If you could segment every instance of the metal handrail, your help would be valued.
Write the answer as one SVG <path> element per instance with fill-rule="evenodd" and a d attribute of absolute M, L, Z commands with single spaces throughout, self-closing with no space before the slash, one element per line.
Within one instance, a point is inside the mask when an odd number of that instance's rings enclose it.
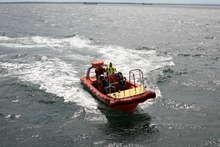
<path fill-rule="evenodd" d="M 139 72 L 140 82 L 143 86 L 144 88 L 144 84 L 143 71 L 140 69 L 133 69 L 129 71 L 129 83 L 131 83 L 131 77 L 133 77 L 134 81 L 133 83 L 135 87 L 135 94 L 136 92 L 136 81 L 134 72 L 137 71 Z"/>

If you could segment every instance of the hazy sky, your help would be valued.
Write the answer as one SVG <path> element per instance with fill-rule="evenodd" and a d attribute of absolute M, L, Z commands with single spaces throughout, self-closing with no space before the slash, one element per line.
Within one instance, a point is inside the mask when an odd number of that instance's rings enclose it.
<path fill-rule="evenodd" d="M 141 2 L 158 3 L 186 3 L 193 4 L 191 3 L 202 4 L 220 4 L 220 0 L 0 0 L 0 2 L 12 2 L 27 1 L 25 2 L 34 1 L 60 1 L 58 2 L 66 1 L 70 1 L 74 2 L 79 1 L 86 1 L 91 2 L 91 1 L 108 2 Z"/>

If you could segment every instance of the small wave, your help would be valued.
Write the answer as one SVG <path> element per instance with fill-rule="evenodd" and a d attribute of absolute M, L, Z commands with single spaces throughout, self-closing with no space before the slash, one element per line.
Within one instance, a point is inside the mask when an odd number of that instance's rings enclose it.
<path fill-rule="evenodd" d="M 0 36 L 0 40 L 3 41 L 7 41 L 12 39 L 9 37 L 4 36 Z"/>
<path fill-rule="evenodd" d="M 138 50 L 155 50 L 155 48 L 144 46 L 140 47 L 134 49 Z"/>
<path fill-rule="evenodd" d="M 203 143 L 199 146 L 214 146 L 219 147 L 220 145 L 220 138 L 209 137 L 208 139 L 203 140 Z"/>
<path fill-rule="evenodd" d="M 188 73 L 187 69 L 183 68 L 185 69 L 182 69 L 178 71 L 175 72 L 175 75 L 181 75 L 179 76 L 183 75 L 188 74 Z"/>
<path fill-rule="evenodd" d="M 4 117 L 7 119 L 19 119 L 21 116 L 21 114 L 9 114 Z"/>
<path fill-rule="evenodd" d="M 195 54 L 191 56 L 194 57 L 203 57 L 208 55 L 202 54 Z"/>
<path fill-rule="evenodd" d="M 188 73 L 187 69 L 183 68 L 184 69 L 172 69 L 172 67 L 168 66 L 166 67 L 161 71 L 157 80 L 157 83 L 163 83 L 165 82 L 174 76 L 182 76 L 188 74 Z"/>
<path fill-rule="evenodd" d="M 190 124 L 176 123 L 173 122 L 165 124 L 162 125 L 167 126 L 168 129 L 173 130 L 183 130 L 188 128 L 189 130 L 189 128 L 192 129 L 197 130 L 202 129 L 204 128 L 200 125 L 194 124 Z"/>
<path fill-rule="evenodd" d="M 37 102 L 45 104 L 52 104 L 56 103 L 56 101 L 50 100 L 40 100 Z"/>
<path fill-rule="evenodd" d="M 205 36 L 204 38 L 208 40 L 213 40 L 217 38 L 213 36 L 212 36 Z"/>
<path fill-rule="evenodd" d="M 92 122 L 90 121 L 98 123 L 99 122 L 106 122 L 106 117 L 103 115 L 102 114 L 99 110 L 99 109 L 94 110 L 90 111 L 92 110 L 89 111 L 84 108 L 80 108 L 76 111 L 75 111 L 72 117 L 73 118 L 79 119 L 82 120 L 86 120 Z"/>
<path fill-rule="evenodd" d="M 218 86 L 219 85 L 217 85 L 215 80 L 206 80 L 200 81 L 189 79 L 187 81 L 186 79 L 183 83 L 182 81 L 181 84 L 187 87 L 196 87 L 203 90 L 214 91 L 216 91 Z"/>
<path fill-rule="evenodd" d="M 160 71 L 159 77 L 157 81 L 157 83 L 162 83 L 166 81 L 171 78 L 174 74 L 174 70 L 167 66 L 168 67 L 165 67 L 162 71 L 161 73 Z"/>
<path fill-rule="evenodd" d="M 178 54 L 178 56 L 182 56 L 187 57 L 192 55 L 190 54 L 185 53 L 182 53 Z"/>
<path fill-rule="evenodd" d="M 185 53 L 182 53 L 178 54 L 178 56 L 187 57 L 204 57 L 208 55 L 205 54 L 200 54 L 202 53 L 196 54 L 191 54 L 193 53 L 189 54 Z"/>
<path fill-rule="evenodd" d="M 26 44 L 12 43 L 0 43 L 1 46 L 4 46 L 10 48 L 28 48 L 26 49 L 31 48 L 42 48 L 47 46 L 44 45 L 36 45 L 32 44 L 34 45 L 28 44 L 30 45 Z"/>
<path fill-rule="evenodd" d="M 164 102 L 162 102 L 164 106 L 165 105 L 167 108 L 171 109 L 185 111 L 194 111 L 198 112 L 202 110 L 203 107 L 200 106 L 194 103 L 190 104 L 182 103 L 184 102 L 179 102 L 170 98 L 169 99 L 165 99 L 161 100 Z"/>
<path fill-rule="evenodd" d="M 169 74 L 172 73 L 170 74 L 174 73 L 174 70 L 170 68 L 165 68 L 163 71 L 163 73 L 167 73 Z"/>
<path fill-rule="evenodd" d="M 68 38 L 75 37 L 77 35 L 75 34 L 70 34 L 72 35 L 68 35 L 64 36 L 64 38 Z"/>
<path fill-rule="evenodd" d="M 20 101 L 17 99 L 15 99 L 10 102 L 14 103 L 18 103 Z"/>

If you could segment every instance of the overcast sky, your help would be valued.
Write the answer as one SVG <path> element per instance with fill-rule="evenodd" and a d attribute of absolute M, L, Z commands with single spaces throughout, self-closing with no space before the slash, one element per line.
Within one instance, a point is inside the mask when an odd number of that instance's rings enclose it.
<path fill-rule="evenodd" d="M 0 0 L 0 2 L 18 2 L 23 1 L 24 3 L 24 1 L 28 2 L 35 1 L 35 2 L 40 1 L 44 1 L 48 2 L 53 1 L 57 1 L 55 2 L 60 1 L 58 2 L 67 1 L 74 2 L 79 1 L 94 2 L 94 1 L 103 2 L 138 2 L 155 3 L 178 3 L 176 4 L 181 3 L 186 3 L 193 4 L 191 3 L 198 4 L 220 4 L 220 0 Z"/>

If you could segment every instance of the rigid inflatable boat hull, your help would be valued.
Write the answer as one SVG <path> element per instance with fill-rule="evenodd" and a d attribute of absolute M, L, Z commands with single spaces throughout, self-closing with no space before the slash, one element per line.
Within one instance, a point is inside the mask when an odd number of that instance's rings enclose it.
<path fill-rule="evenodd" d="M 93 85 L 95 79 L 93 78 L 89 78 L 83 77 L 80 79 L 82 84 L 86 89 L 87 90 L 96 98 L 104 103 L 108 106 L 114 109 L 126 112 L 131 112 L 135 111 L 138 104 L 143 102 L 149 99 L 151 99 L 156 97 L 156 95 L 154 92 L 147 90 L 143 91 L 145 92 L 143 93 L 129 97 L 123 98 L 115 98 L 111 97 L 108 95 L 101 92 L 96 88 Z"/>

